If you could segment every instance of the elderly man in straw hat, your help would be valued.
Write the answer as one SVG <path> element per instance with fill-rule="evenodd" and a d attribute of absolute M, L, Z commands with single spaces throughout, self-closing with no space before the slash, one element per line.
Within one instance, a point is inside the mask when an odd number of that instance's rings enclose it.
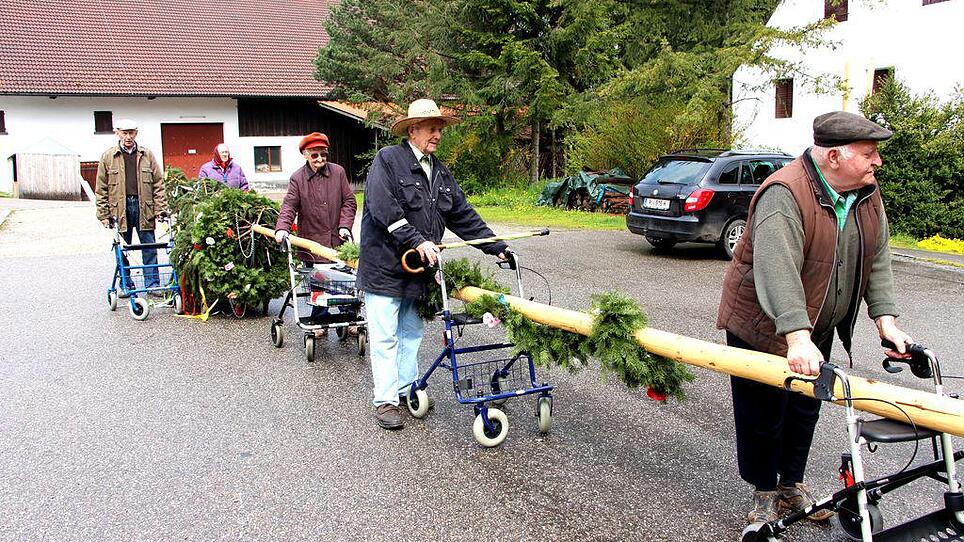
<path fill-rule="evenodd" d="M 888 356 L 907 357 L 905 345 L 913 340 L 898 328 L 887 222 L 874 171 L 883 164 L 876 145 L 892 136 L 890 131 L 857 114 L 839 111 L 819 115 L 813 122 L 814 146 L 765 180 L 751 202 L 746 229 L 725 275 L 717 326 L 726 330 L 727 345 L 786 356 L 790 370 L 805 375 L 818 375 L 822 363 L 829 359 L 835 331 L 849 357 L 855 321 L 862 301 L 866 302 L 868 315 L 875 321 L 879 337 L 895 344 L 894 350 L 886 349 Z M 775 521 L 782 512 L 805 510 L 816 501 L 803 479 L 821 403 L 815 399 L 735 376 L 731 378 L 738 466 L 741 477 L 754 487 L 752 507 L 746 518 L 749 523 Z M 833 514 L 828 510 L 819 510 L 807 516 L 813 521 L 827 521 Z"/>
<path fill-rule="evenodd" d="M 401 267 L 401 256 L 407 249 L 416 249 L 424 263 L 434 265 L 439 251 L 435 243 L 440 242 L 446 227 L 463 239 L 479 239 L 493 236 L 493 232 L 470 205 L 449 169 L 434 156 L 444 128 L 459 122 L 457 118 L 443 114 L 432 99 L 420 99 L 409 104 L 408 115 L 393 123 L 392 132 L 405 138 L 400 144 L 382 148 L 376 155 L 367 178 L 361 226 L 361 254 L 357 278 L 358 287 L 364 291 L 370 335 L 375 417 L 378 425 L 386 429 L 403 428 L 399 403 L 407 399 L 408 389 L 417 377 L 417 355 L 423 332 L 423 323 L 416 312 L 415 303 L 425 292 L 432 275 L 428 273 L 417 275 L 407 274 Z M 504 242 L 496 242 L 480 246 L 484 252 L 506 259 L 508 250 Z"/>

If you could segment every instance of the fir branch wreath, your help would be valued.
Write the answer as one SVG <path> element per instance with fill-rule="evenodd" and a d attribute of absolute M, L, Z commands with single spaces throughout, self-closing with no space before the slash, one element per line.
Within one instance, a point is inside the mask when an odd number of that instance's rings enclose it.
<path fill-rule="evenodd" d="M 685 366 L 673 360 L 652 354 L 641 347 L 634 337 L 634 331 L 647 325 L 645 313 L 633 299 L 617 291 L 593 295 L 590 312 L 593 316 L 593 328 L 589 337 L 534 322 L 495 296 L 485 295 L 470 303 L 465 304 L 465 311 L 474 317 L 482 317 L 487 313 L 498 319 L 505 328 L 509 339 L 518 351 L 527 351 L 538 365 L 546 367 L 561 367 L 575 373 L 588 365 L 590 359 L 599 360 L 603 376 L 613 375 L 631 388 L 646 387 L 649 397 L 664 402 L 668 396 L 681 400 L 685 398 L 684 384 L 693 381 L 695 377 Z M 466 286 L 473 286 L 501 293 L 508 293 L 508 289 L 496 281 L 491 273 L 483 272 L 479 264 L 463 259 L 447 261 L 444 265 L 445 280 L 450 292 Z M 432 285 L 419 304 L 419 314 L 426 319 L 433 319 L 441 306 L 441 289 Z"/>

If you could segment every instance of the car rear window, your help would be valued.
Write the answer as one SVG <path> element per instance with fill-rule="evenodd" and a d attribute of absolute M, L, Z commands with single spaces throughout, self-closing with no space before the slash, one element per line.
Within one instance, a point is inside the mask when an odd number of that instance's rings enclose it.
<path fill-rule="evenodd" d="M 673 159 L 662 159 L 651 168 L 642 179 L 641 182 L 657 182 L 661 184 L 691 184 L 700 180 L 712 163 L 707 161 L 678 159 Z"/>

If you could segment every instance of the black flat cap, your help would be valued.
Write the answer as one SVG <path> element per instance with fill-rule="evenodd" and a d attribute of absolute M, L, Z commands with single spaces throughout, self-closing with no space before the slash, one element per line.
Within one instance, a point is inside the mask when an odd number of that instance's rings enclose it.
<path fill-rule="evenodd" d="M 836 111 L 817 116 L 813 122 L 813 130 L 814 144 L 821 147 L 834 147 L 848 144 L 857 141 L 881 141 L 892 137 L 893 132 L 857 114 L 841 111 Z"/>

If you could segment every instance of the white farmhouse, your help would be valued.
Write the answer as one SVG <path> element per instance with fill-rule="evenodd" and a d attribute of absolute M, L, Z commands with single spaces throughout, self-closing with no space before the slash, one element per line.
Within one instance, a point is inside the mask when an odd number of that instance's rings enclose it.
<path fill-rule="evenodd" d="M 376 132 L 364 126 L 364 113 L 332 102 L 322 102 L 330 88 L 313 78 L 315 54 L 329 40 L 323 26 L 334 0 L 288 0 L 284 2 L 193 0 L 110 2 L 103 0 L 40 2 L 33 0 L 3 0 L 0 4 L 0 192 L 11 192 L 16 172 L 13 156 L 50 139 L 79 157 L 83 177 L 92 183 L 100 153 L 117 142 L 112 123 L 122 118 L 132 118 L 140 124 L 138 143 L 152 150 L 163 165 L 183 168 L 188 175 L 196 176 L 201 163 L 211 160 L 215 145 L 225 141 L 253 186 L 284 185 L 291 173 L 304 163 L 296 144 L 302 136 L 313 131 L 325 132 L 331 139 L 331 160 L 344 166 L 353 180 L 360 180 L 363 164 L 356 156 L 375 145 Z"/>
<path fill-rule="evenodd" d="M 785 28 L 802 25 L 832 16 L 838 21 L 825 37 L 837 44 L 835 49 L 827 47 L 802 53 L 787 49 L 776 52 L 778 57 L 803 63 L 805 73 L 812 75 L 827 74 L 839 77 L 846 85 L 847 91 L 819 94 L 801 77 L 773 81 L 773 75 L 745 67 L 738 69 L 733 78 L 734 128 L 742 134 L 742 146 L 778 149 L 796 155 L 812 144 L 812 119 L 822 113 L 835 110 L 858 112 L 859 102 L 885 78 L 892 76 L 907 84 L 914 93 L 932 93 L 941 99 L 950 96 L 958 85 L 964 86 L 964 63 L 958 58 L 964 48 L 961 32 L 964 27 L 964 0 L 783 0 L 767 23 L 770 27 Z"/>

